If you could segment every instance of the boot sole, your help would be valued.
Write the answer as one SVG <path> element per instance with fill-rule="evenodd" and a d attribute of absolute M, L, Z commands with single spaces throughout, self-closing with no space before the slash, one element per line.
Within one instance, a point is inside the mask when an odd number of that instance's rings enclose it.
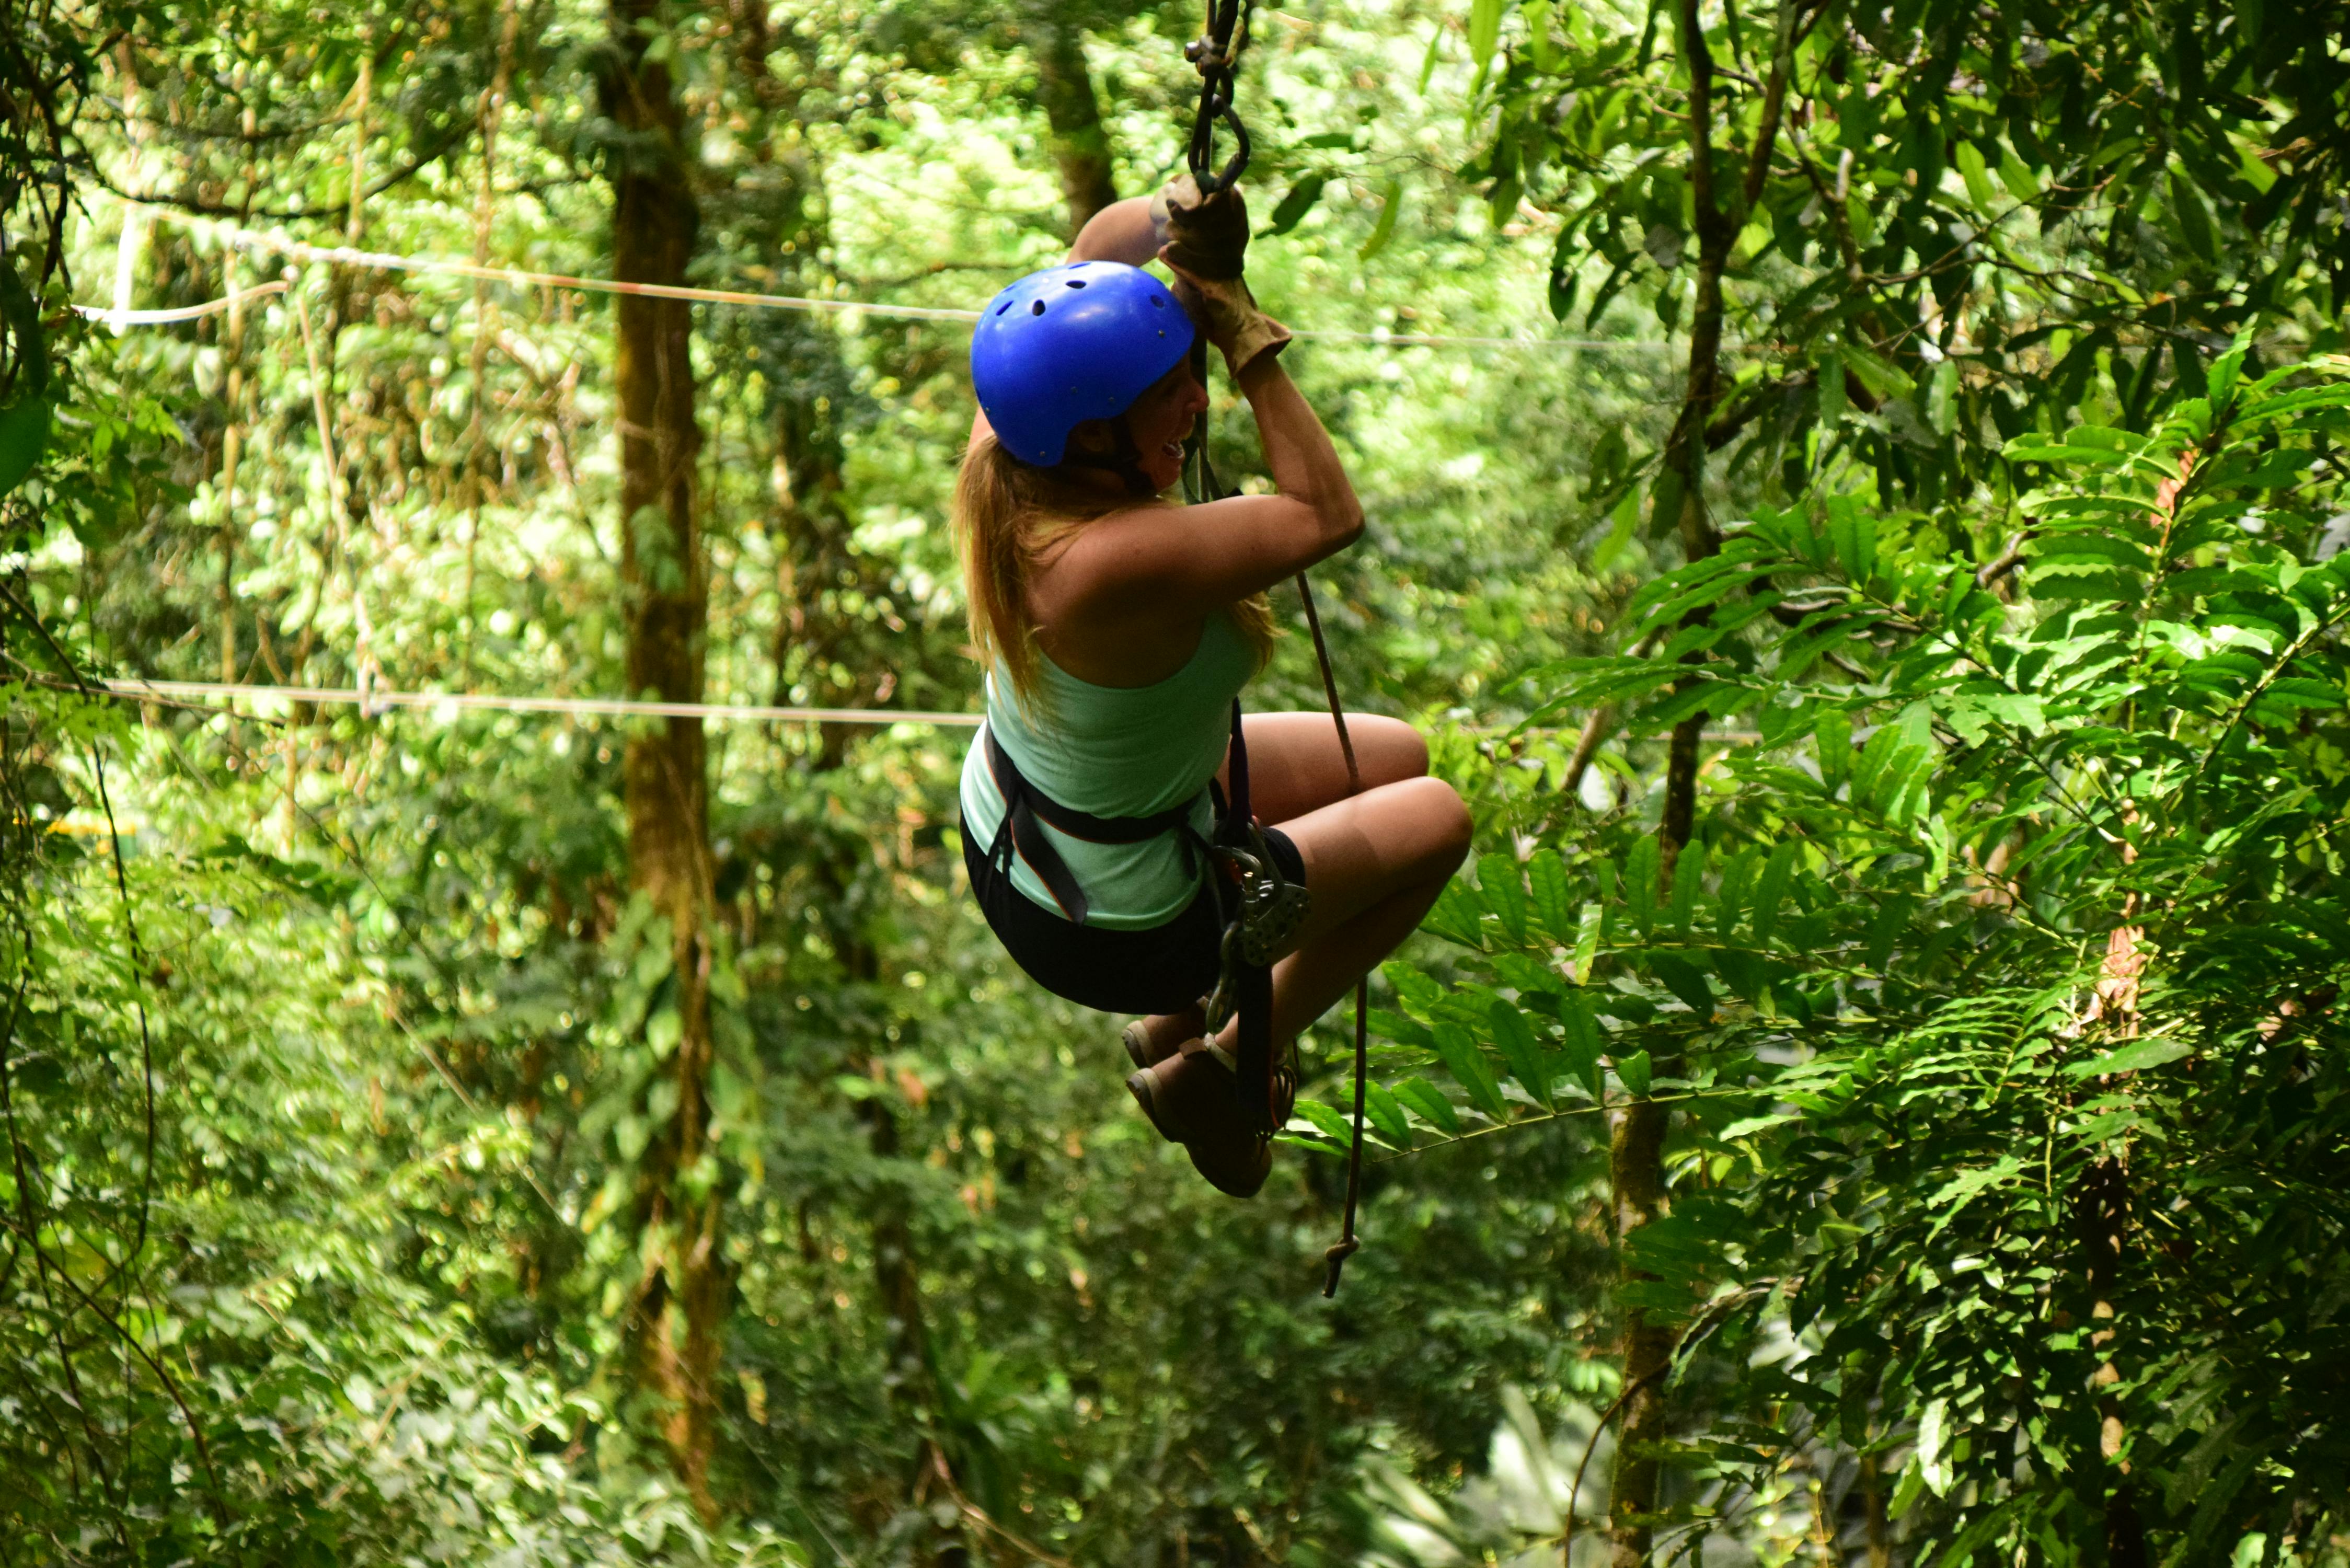
<path fill-rule="evenodd" d="M 1162 1120 L 1156 1107 L 1153 1084 L 1148 1070 L 1144 1068 L 1130 1075 L 1126 1081 L 1126 1085 L 1150 1124 L 1165 1141 L 1180 1143 Z"/>
<path fill-rule="evenodd" d="M 1257 1143 L 1257 1157 L 1247 1170 L 1236 1174 L 1211 1168 L 1211 1163 L 1204 1162 L 1199 1146 L 1176 1137 L 1160 1118 L 1155 1105 L 1155 1087 L 1148 1071 L 1139 1071 L 1128 1076 L 1126 1086 L 1161 1138 L 1183 1147 L 1199 1174 L 1219 1191 L 1239 1199 L 1252 1199 L 1261 1190 L 1271 1172 L 1270 1143 Z"/>

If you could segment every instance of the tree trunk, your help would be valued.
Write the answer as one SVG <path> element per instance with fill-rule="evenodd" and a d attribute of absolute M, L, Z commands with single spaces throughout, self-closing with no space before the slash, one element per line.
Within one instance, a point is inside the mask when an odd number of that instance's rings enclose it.
<path fill-rule="evenodd" d="M 1663 1383 L 1677 1339 L 1673 1328 L 1642 1308 L 1627 1312 L 1623 1347 L 1626 1397 L 1610 1486 L 1611 1563 L 1617 1568 L 1638 1568 L 1647 1562 L 1654 1535 L 1648 1521 L 1658 1508 L 1662 1469 L 1654 1447 L 1666 1432 L 1669 1416 Z M 1670 1117 L 1667 1107 L 1643 1096 L 1628 1099 L 1611 1117 L 1610 1168 L 1613 1229 L 1620 1248 L 1638 1230 L 1659 1217 L 1667 1209 L 1662 1152 Z M 1650 1277 L 1627 1267 L 1621 1275 L 1627 1283 Z"/>
<path fill-rule="evenodd" d="M 671 718 L 633 730 L 625 746 L 624 785 L 631 881 L 669 925 L 678 1038 L 665 1066 L 676 1091 L 676 1109 L 640 1155 L 634 1219 L 648 1237 L 631 1334 L 639 1387 L 650 1398 L 678 1477 L 706 1519 L 717 1512 L 709 1486 L 722 1324 L 728 1290 L 723 1264 L 723 1216 L 709 1129 L 712 868 L 708 846 L 706 740 L 699 719 Z M 691 314 L 686 303 L 621 296 L 616 302 L 615 380 L 620 436 L 620 503 L 627 677 L 629 694 L 681 702 L 703 699 L 708 586 L 693 481 L 699 441 L 690 352 Z M 665 63 L 646 57 L 647 24 L 660 8 L 655 0 L 612 0 L 610 45 L 600 68 L 601 106 L 624 134 L 612 151 L 614 275 L 625 281 L 682 285 L 695 241 L 699 214 L 689 185 L 681 107 Z"/>
<path fill-rule="evenodd" d="M 1027 26 L 1038 79 L 1037 96 L 1047 118 L 1051 144 L 1069 215 L 1068 229 L 1072 240 L 1096 213 L 1119 200 L 1112 177 L 1109 143 L 1084 50 L 1081 28 L 1051 10 L 1038 10 Z"/>
<path fill-rule="evenodd" d="M 1725 210 L 1718 176 L 1711 116 L 1714 70 L 1698 0 L 1675 0 L 1677 38 L 1689 80 L 1690 183 L 1697 243 L 1690 349 L 1682 404 L 1665 449 L 1658 502 L 1669 510 L 1688 561 L 1698 561 L 1719 552 L 1721 537 L 1708 515 L 1705 496 L 1706 431 L 1722 392 L 1721 360 L 1724 312 L 1722 280 L 1740 222 Z M 1669 1433 L 1669 1413 L 1663 1386 L 1678 1336 L 1671 1327 L 1636 1307 L 1625 1314 L 1624 1374 L 1627 1391 L 1611 1490 L 1612 1563 L 1618 1568 L 1635 1568 L 1649 1556 L 1663 1475 L 1656 1447 Z M 1666 1106 L 1633 1096 L 1615 1116 L 1609 1155 L 1615 1227 L 1619 1246 L 1667 1208 L 1663 1157 L 1671 1115 Z M 1701 734 L 1708 716 L 1700 711 L 1676 724 L 1670 739 L 1659 827 L 1661 872 L 1669 891 L 1680 853 L 1693 835 Z M 1755 140 L 1743 170 L 1742 206 L 1751 206 L 1762 190 L 1779 129 L 1792 51 L 1805 0 L 1783 0 L 1772 68 Z M 1627 1268 L 1627 1282 L 1645 1277 Z"/>

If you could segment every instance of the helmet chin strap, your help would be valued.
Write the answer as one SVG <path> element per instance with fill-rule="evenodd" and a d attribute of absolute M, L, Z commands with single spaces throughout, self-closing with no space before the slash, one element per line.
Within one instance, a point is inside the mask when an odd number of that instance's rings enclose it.
<path fill-rule="evenodd" d="M 1110 451 L 1106 453 L 1088 452 L 1072 443 L 1062 460 L 1066 465 L 1101 470 L 1117 474 L 1123 481 L 1129 494 L 1139 499 L 1155 495 L 1159 488 L 1141 467 L 1141 453 L 1134 439 L 1126 415 L 1107 421 L 1113 438 Z"/>

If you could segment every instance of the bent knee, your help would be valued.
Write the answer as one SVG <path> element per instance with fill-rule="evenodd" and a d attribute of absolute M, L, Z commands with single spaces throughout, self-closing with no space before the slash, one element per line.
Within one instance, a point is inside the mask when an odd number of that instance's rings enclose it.
<path fill-rule="evenodd" d="M 1411 809 L 1419 826 L 1426 849 L 1422 858 L 1431 870 L 1449 877 L 1469 852 L 1473 836 L 1474 822 L 1462 798 L 1450 783 L 1439 778 L 1421 776 L 1403 782 L 1397 787 L 1409 790 Z"/>
<path fill-rule="evenodd" d="M 1371 774 L 1381 784 L 1425 777 L 1430 766 L 1430 754 L 1425 738 L 1410 723 L 1387 715 L 1348 714 L 1348 728 Z"/>

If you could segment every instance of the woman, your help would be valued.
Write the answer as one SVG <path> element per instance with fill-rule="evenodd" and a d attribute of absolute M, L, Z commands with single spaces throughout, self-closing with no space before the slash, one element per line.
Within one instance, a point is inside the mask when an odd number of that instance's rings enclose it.
<path fill-rule="evenodd" d="M 1102 1011 L 1146 1014 L 1125 1031 L 1132 1093 L 1161 1135 L 1185 1144 L 1195 1166 L 1222 1191 L 1251 1197 L 1270 1171 L 1270 1136 L 1243 1106 L 1232 1067 L 1239 1018 L 1207 1037 L 1201 1000 L 1218 985 L 1223 897 L 1202 844 L 1225 786 L 1233 699 L 1266 659 L 1273 633 L 1264 591 L 1357 541 L 1363 514 L 1327 435 L 1277 361 L 1289 333 L 1261 312 L 1240 279 L 1210 280 L 1187 270 L 1145 198 L 1108 207 L 1085 227 L 1064 265 L 1021 279 L 990 303 L 973 337 L 973 379 L 982 407 L 962 469 L 955 510 L 976 649 L 987 669 L 985 724 L 967 758 L 962 783 L 965 864 L 988 921 L 1023 970 L 1059 995 Z M 1276 1050 L 1294 1039 L 1415 929 L 1466 853 L 1471 822 L 1455 791 L 1427 774 L 1426 745 L 1400 721 L 1348 715 L 1364 789 L 1352 798 L 1335 725 L 1326 713 L 1250 713 L 1243 730 L 1253 807 L 1272 860 L 1311 902 L 1273 968 L 1271 1017 Z M 1180 479 L 1184 440 L 1209 399 L 1189 366 L 1195 329 L 1221 350 L 1253 411 L 1276 492 L 1183 506 L 1162 498 Z M 1178 270 L 1182 299 L 1138 268 L 1156 257 Z"/>

